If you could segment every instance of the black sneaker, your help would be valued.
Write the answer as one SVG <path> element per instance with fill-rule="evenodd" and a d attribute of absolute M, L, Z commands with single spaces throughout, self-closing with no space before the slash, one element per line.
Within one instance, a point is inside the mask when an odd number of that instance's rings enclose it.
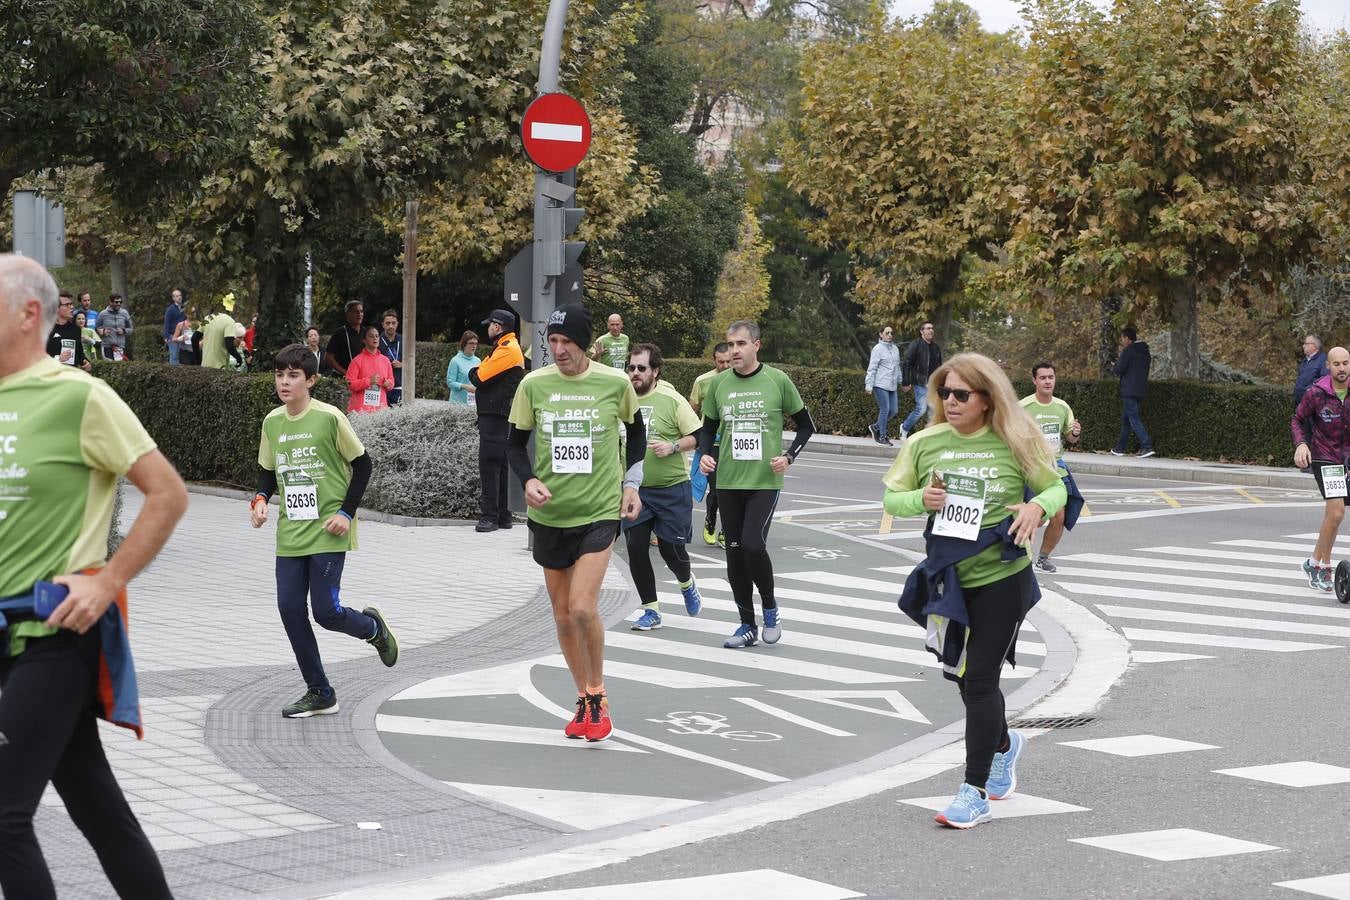
<path fill-rule="evenodd" d="M 501 527 L 498 522 L 492 519 L 484 517 L 479 520 L 476 525 L 475 530 L 480 533 L 485 533 L 497 530 Z"/>
<path fill-rule="evenodd" d="M 875 423 L 871 423 L 867 426 L 871 436 L 875 442 L 880 442 L 880 438 L 877 427 Z"/>
<path fill-rule="evenodd" d="M 326 698 L 319 690 L 311 688 L 296 702 L 285 707 L 282 712 L 284 718 L 306 718 L 315 716 L 336 714 L 340 709 L 334 693 Z"/>
<path fill-rule="evenodd" d="M 377 651 L 380 658 L 386 667 L 393 667 L 398 660 L 399 652 L 397 638 L 387 624 L 379 609 L 373 605 L 363 609 L 363 613 L 373 618 L 377 624 L 377 633 L 367 640 Z"/>
<path fill-rule="evenodd" d="M 1041 554 L 1037 559 L 1035 565 L 1036 568 L 1047 573 L 1053 573 L 1057 572 L 1057 567 L 1051 562 L 1049 557 Z"/>
<path fill-rule="evenodd" d="M 506 518 L 499 519 L 497 524 L 499 529 L 506 530 L 513 528 L 513 520 L 509 517 Z"/>

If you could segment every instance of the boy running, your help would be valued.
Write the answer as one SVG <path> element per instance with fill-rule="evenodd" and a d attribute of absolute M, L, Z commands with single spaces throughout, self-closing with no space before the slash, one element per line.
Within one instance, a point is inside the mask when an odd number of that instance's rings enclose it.
<path fill-rule="evenodd" d="M 295 343 L 283 349 L 275 359 L 275 388 L 283 404 L 265 418 L 260 437 L 258 490 L 250 505 L 252 526 L 258 528 L 267 522 L 268 501 L 280 486 L 282 515 L 277 528 L 276 574 L 279 612 L 308 691 L 281 712 L 286 719 L 338 713 L 338 700 L 325 674 L 306 606 L 307 594 L 316 621 L 325 628 L 370 642 L 386 666 L 393 666 L 398 660 L 398 643 L 379 610 L 371 605 L 359 613 L 339 603 L 340 581 L 347 551 L 357 549 L 355 515 L 373 469 L 372 462 L 345 415 L 336 408 L 309 397 L 317 378 L 317 359 L 303 346 Z"/>

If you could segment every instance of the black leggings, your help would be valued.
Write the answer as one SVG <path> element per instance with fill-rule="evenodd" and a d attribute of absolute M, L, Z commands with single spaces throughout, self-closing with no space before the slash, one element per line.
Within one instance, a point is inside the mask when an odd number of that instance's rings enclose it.
<path fill-rule="evenodd" d="M 64 630 L 53 636 L 32 639 L 18 658 L 0 658 L 0 784 L 0 891 L 7 900 L 49 900 L 57 895 L 33 828 L 33 816 L 47 783 L 53 784 L 72 820 L 93 848 L 113 888 L 122 898 L 172 898 L 160 862 L 129 806 L 111 770 L 101 743 L 94 708 L 99 640 L 97 627 L 82 635 Z M 0 641 L 9 637 L 0 631 Z"/>
<path fill-rule="evenodd" d="M 716 484 L 716 471 L 708 476 L 708 486 L 705 498 L 706 520 L 706 531 L 714 531 L 715 529 L 719 506 Z"/>
<path fill-rule="evenodd" d="M 995 753 L 1008 748 L 1008 736 L 1004 698 L 999 686 L 1002 665 L 1014 642 L 1031 598 L 1032 569 L 1028 566 L 1015 574 L 984 586 L 962 589 L 971 625 L 967 641 L 965 675 L 957 682 L 966 711 L 965 745 L 966 749 L 965 783 L 981 789 L 985 787 Z"/>
<path fill-rule="evenodd" d="M 752 490 L 718 489 L 718 499 L 727 545 L 726 553 L 728 578 L 742 623 L 753 627 L 756 623 L 753 596 L 754 588 L 758 590 L 764 610 L 776 609 L 772 564 L 766 545 L 768 532 L 779 495 L 777 490 Z"/>
<path fill-rule="evenodd" d="M 651 533 L 656 520 L 650 519 L 628 529 L 625 533 L 629 568 L 640 599 L 644 607 L 658 603 L 655 575 L 649 553 Z M 658 549 L 667 566 L 682 584 L 688 583 L 691 577 L 691 564 L 685 545 L 672 543 L 658 538 Z"/>

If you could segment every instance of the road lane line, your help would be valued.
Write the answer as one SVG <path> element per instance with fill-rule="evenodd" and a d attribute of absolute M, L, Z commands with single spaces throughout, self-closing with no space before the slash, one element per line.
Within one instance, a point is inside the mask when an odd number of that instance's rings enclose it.
<path fill-rule="evenodd" d="M 1076 553 L 1055 557 L 1056 562 L 1093 563 L 1117 567 L 1124 570 L 1146 568 L 1196 572 L 1197 564 L 1181 560 L 1155 559 L 1147 557 L 1096 553 Z M 1299 570 L 1290 570 L 1232 565 L 1226 563 L 1217 569 L 1226 575 L 1244 575 L 1285 580 L 1296 580 L 1305 584 L 1308 578 Z M 1113 577 L 1114 571 L 1102 571 L 1102 577 Z"/>
<path fill-rule="evenodd" d="M 730 699 L 790 723 L 836 737 L 847 737 L 856 736 L 854 733 L 835 728 L 798 715 L 788 711 L 749 697 L 731 697 Z"/>
<path fill-rule="evenodd" d="M 1103 599 L 1134 600 L 1146 600 L 1190 606 L 1197 606 L 1258 612 L 1271 612 L 1283 615 L 1302 615 L 1329 618 L 1350 622 L 1350 609 L 1343 607 L 1321 606 L 1289 602 L 1256 600 L 1225 595 L 1205 595 L 1156 590 L 1125 588 L 1115 586 L 1070 582 L 1058 582 L 1055 587 L 1098 600 Z"/>
<path fill-rule="evenodd" d="M 1155 490 L 1155 493 L 1171 507 L 1177 509 L 1182 508 L 1180 503 L 1163 490 Z"/>
<path fill-rule="evenodd" d="M 1165 631 L 1125 627 L 1122 631 L 1126 639 L 1132 642 L 1149 642 L 1243 649 L 1276 652 L 1297 652 L 1322 649 L 1346 649 L 1342 646 L 1251 638 L 1212 634 Z"/>
<path fill-rule="evenodd" d="M 1259 631 L 1318 636 L 1350 638 L 1350 627 L 1328 625 L 1323 623 L 1308 623 L 1196 613 L 1097 604 L 1097 608 L 1106 616 L 1136 620 L 1212 626 Z"/>
<path fill-rule="evenodd" d="M 820 664 L 757 653 L 751 653 L 657 638 L 652 636 L 642 637 L 625 632 L 606 632 L 606 645 L 612 648 L 699 661 L 734 667 L 754 669 L 761 673 L 770 672 L 803 677 L 840 684 L 866 684 L 910 682 L 918 679 L 839 666 Z"/>
<path fill-rule="evenodd" d="M 382 733 L 536 745 L 565 749 L 586 749 L 587 742 L 567 741 L 557 728 L 544 728 L 383 714 L 377 714 L 376 719 L 376 730 Z M 606 741 L 595 744 L 593 748 L 622 752 L 647 753 L 645 750 Z"/>
<path fill-rule="evenodd" d="M 1285 597 L 1289 595 L 1290 588 L 1278 585 L 1270 585 L 1220 579 L 1173 575 L 1161 576 L 1155 573 L 1116 571 L 1107 573 L 1102 570 L 1059 566 L 1055 575 L 1051 577 L 1052 583 L 1058 583 L 1059 578 L 1081 578 L 1100 579 L 1110 581 L 1139 582 L 1156 585 L 1164 581 L 1167 586 L 1212 588 L 1227 591 L 1271 595 Z"/>
<path fill-rule="evenodd" d="M 1286 556 L 1270 554 L 1262 554 L 1243 551 L 1221 550 L 1208 547 L 1202 548 L 1195 548 L 1168 546 L 1142 548 L 1136 552 L 1145 553 L 1162 553 L 1170 555 L 1220 560 L 1236 560 L 1256 562 L 1267 562 L 1300 567 L 1306 556 Z"/>
<path fill-rule="evenodd" d="M 1266 501 L 1260 498 L 1241 487 L 1236 487 L 1235 491 L 1239 494 L 1245 497 L 1255 504 L 1264 505 Z"/>
<path fill-rule="evenodd" d="M 636 681 L 646 684 L 673 689 L 702 689 L 748 687 L 756 687 L 760 685 L 741 681 L 727 679 L 696 672 L 606 660 L 604 666 L 604 677 Z M 557 668 L 568 668 L 565 659 L 558 654 L 538 661 L 539 665 Z"/>

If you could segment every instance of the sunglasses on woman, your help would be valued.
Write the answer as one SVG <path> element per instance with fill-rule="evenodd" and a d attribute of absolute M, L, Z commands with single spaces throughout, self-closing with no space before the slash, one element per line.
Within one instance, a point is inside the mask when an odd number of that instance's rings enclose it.
<path fill-rule="evenodd" d="M 954 397 L 960 403 L 965 403 L 969 401 L 972 394 L 986 394 L 987 392 L 980 390 L 960 389 L 943 386 L 936 389 L 940 398 L 944 401 L 950 397 Z"/>

